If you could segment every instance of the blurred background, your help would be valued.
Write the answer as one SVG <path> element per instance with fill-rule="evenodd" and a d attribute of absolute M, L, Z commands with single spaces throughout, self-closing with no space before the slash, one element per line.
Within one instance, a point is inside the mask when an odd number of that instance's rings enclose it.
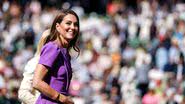
<path fill-rule="evenodd" d="M 185 104 L 185 48 L 185 0 L 0 0 L 0 104 L 21 104 L 17 97 L 17 92 L 23 76 L 24 67 L 28 60 L 33 57 L 39 39 L 43 31 L 50 27 L 56 13 L 63 8 L 67 9 L 68 8 L 72 9 L 80 16 L 80 31 L 79 46 L 81 51 L 79 57 L 77 58 L 77 53 L 71 50 L 73 73 L 73 78 L 71 82 L 70 93 L 73 97 L 75 104 Z"/>

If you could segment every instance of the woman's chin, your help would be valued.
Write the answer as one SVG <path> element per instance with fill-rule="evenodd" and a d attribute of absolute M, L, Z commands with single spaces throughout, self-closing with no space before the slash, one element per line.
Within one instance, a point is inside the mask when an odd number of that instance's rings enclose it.
<path fill-rule="evenodd" d="M 71 40 L 75 37 L 73 36 L 69 36 L 65 38 L 68 40 Z"/>
<path fill-rule="evenodd" d="M 74 37 L 67 37 L 66 39 L 67 41 L 71 41 Z"/>

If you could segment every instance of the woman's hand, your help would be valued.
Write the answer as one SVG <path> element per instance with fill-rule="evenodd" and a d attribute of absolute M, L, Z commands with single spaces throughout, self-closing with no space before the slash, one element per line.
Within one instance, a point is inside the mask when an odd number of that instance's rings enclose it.
<path fill-rule="evenodd" d="M 74 104 L 74 102 L 71 98 L 71 97 L 60 94 L 59 97 L 59 101 L 65 104 Z"/>

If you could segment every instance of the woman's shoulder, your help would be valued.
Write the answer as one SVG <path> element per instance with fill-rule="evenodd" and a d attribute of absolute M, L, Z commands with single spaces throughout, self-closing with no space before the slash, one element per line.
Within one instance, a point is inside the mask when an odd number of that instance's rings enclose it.
<path fill-rule="evenodd" d="M 48 47 L 49 48 L 59 48 L 59 47 L 56 43 L 51 41 L 51 42 L 46 43 L 43 47 L 44 48 Z"/>
<path fill-rule="evenodd" d="M 56 57 L 60 54 L 61 50 L 59 46 L 53 42 L 49 42 L 47 43 L 42 47 L 41 52 L 41 56 L 42 58 L 45 57 L 44 59 L 47 58 L 52 58 Z"/>
<path fill-rule="evenodd" d="M 59 52 L 60 51 L 60 47 L 55 43 L 53 42 L 49 42 L 47 43 L 42 47 L 41 52 L 41 53 L 44 52 L 50 52 L 48 53 L 53 52 Z"/>
<path fill-rule="evenodd" d="M 66 52 L 67 50 L 67 48 L 64 48 L 60 46 L 55 42 L 52 41 L 47 43 L 43 46 L 43 49 L 56 50 Z"/>

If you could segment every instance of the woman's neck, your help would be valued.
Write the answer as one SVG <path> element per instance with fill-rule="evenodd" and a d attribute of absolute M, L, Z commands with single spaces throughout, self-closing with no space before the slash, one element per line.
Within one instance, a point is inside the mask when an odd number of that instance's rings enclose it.
<path fill-rule="evenodd" d="M 69 44 L 68 41 L 63 38 L 59 39 L 57 39 L 56 42 L 59 46 L 64 48 L 68 48 Z"/>

